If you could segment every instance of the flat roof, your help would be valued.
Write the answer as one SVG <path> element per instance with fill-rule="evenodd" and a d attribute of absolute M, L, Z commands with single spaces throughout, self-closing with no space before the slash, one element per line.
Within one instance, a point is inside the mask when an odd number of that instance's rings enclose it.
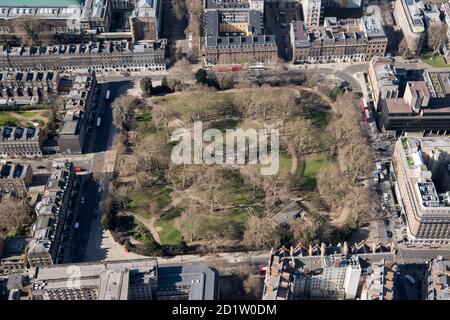
<path fill-rule="evenodd" d="M 56 8 L 72 6 L 77 6 L 81 7 L 83 2 L 82 0 L 0 0 L 0 7 L 32 7 L 47 8 L 45 7 L 52 8 Z"/>

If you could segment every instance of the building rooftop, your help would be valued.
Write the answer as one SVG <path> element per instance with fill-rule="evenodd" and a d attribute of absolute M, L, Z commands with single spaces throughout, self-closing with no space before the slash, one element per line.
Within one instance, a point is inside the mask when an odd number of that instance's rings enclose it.
<path fill-rule="evenodd" d="M 215 300 L 216 288 L 214 284 L 216 275 L 215 272 L 206 265 L 182 265 L 180 266 L 164 266 L 159 268 L 158 277 L 158 294 L 164 294 L 163 291 L 171 291 L 178 287 L 188 287 L 188 300 Z"/>
<path fill-rule="evenodd" d="M 0 144 L 1 142 L 12 141 L 26 141 L 39 140 L 39 136 L 40 130 L 39 128 L 29 127 L 2 127 L 4 128 L 0 128 Z"/>
<path fill-rule="evenodd" d="M 440 255 L 439 257 L 435 258 L 430 261 L 428 273 L 428 285 L 427 300 L 450 300 L 450 260 L 446 259 Z"/>
<path fill-rule="evenodd" d="M 5 7 L 28 7 L 51 8 L 60 8 L 72 6 L 77 6 L 82 7 L 83 1 L 81 0 L 0 0 L 0 8 Z"/>

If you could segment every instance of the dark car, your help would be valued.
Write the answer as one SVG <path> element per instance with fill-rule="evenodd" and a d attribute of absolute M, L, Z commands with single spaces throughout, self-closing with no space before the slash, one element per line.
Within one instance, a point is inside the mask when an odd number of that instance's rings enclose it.
<path fill-rule="evenodd" d="M 37 169 L 46 169 L 46 166 L 39 165 L 38 167 L 37 165 Z"/>
<path fill-rule="evenodd" d="M 389 219 L 385 219 L 387 218 L 383 219 L 384 224 L 385 224 L 387 227 L 390 223 Z"/>
<path fill-rule="evenodd" d="M 391 231 L 387 230 L 386 233 L 386 234 L 388 238 L 392 238 L 393 234 Z"/>

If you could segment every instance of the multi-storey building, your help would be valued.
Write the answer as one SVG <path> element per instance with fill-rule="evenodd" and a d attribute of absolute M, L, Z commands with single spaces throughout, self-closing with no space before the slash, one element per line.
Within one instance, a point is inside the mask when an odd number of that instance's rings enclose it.
<path fill-rule="evenodd" d="M 394 11 L 395 18 L 402 31 L 408 47 L 412 54 L 416 54 L 421 52 L 426 35 L 426 28 L 422 13 L 424 6 L 423 2 L 420 0 L 396 0 Z"/>
<path fill-rule="evenodd" d="M 43 47 L 0 47 L 0 70 L 27 70 L 31 69 L 46 70 L 54 70 L 78 72 L 85 72 L 90 69 L 100 72 L 103 71 L 109 72 L 132 71 L 145 71 L 166 70 L 165 52 L 167 41 L 164 39 L 154 41 L 139 41 L 135 43 L 127 41 L 115 41 L 91 42 L 84 44 L 65 44 Z"/>
<path fill-rule="evenodd" d="M 72 87 L 65 99 L 64 108 L 65 113 L 59 133 L 58 140 L 58 146 L 61 153 L 68 154 L 77 154 L 82 153 L 86 134 L 89 128 L 93 126 L 95 121 L 92 108 L 96 85 L 96 79 L 95 72 L 90 72 L 92 73 L 77 76 L 76 78 L 72 80 Z"/>
<path fill-rule="evenodd" d="M 381 122 L 386 130 L 407 131 L 420 131 L 425 132 L 429 131 L 445 133 L 449 129 L 450 113 L 450 85 L 448 72 L 436 72 L 424 71 L 422 76 L 423 80 L 415 81 L 406 81 L 404 92 L 402 97 L 393 97 L 380 100 L 381 114 Z"/>
<path fill-rule="evenodd" d="M 372 262 L 370 266 L 370 272 L 366 276 L 365 282 L 362 289 L 361 296 L 361 300 L 393 300 L 397 298 L 395 287 L 395 278 L 398 271 L 398 265 L 393 262 L 388 261 L 384 260 Z"/>
<path fill-rule="evenodd" d="M 8 274 L 21 273 L 25 271 L 28 266 L 25 253 L 27 244 L 31 239 L 24 237 L 15 237 L 9 239 L 5 241 L 0 238 L 0 274 Z"/>
<path fill-rule="evenodd" d="M 402 209 L 402 213 L 406 216 L 408 237 L 412 240 L 443 240 L 450 239 L 450 179 L 449 175 L 450 155 L 450 139 L 445 137 L 425 137 L 421 138 L 403 137 L 396 142 L 392 160 L 395 176 L 395 191 Z"/>
<path fill-rule="evenodd" d="M 450 300 L 450 260 L 443 257 L 444 256 L 439 256 L 429 261 L 425 277 L 424 290 L 424 296 L 426 300 Z"/>
<path fill-rule="evenodd" d="M 389 57 L 384 57 L 376 56 L 371 59 L 368 71 L 368 77 L 369 83 L 371 87 L 371 93 L 375 108 L 379 111 L 380 100 L 388 98 L 397 98 L 399 95 L 399 80 L 396 74 L 394 66 L 394 60 Z"/>
<path fill-rule="evenodd" d="M 307 27 L 319 27 L 322 21 L 324 9 L 328 7 L 342 7 L 344 4 L 342 1 L 332 0 L 298 0 L 302 5 L 304 22 Z M 349 0 L 345 3 L 345 8 L 359 8 L 362 4 L 362 0 Z"/>
<path fill-rule="evenodd" d="M 246 0 L 236 1 L 214 0 L 204 0 L 205 22 L 205 42 L 204 46 L 205 56 L 205 61 L 207 65 L 223 64 L 238 64 L 269 63 L 275 62 L 278 56 L 278 49 L 274 35 L 266 35 L 264 29 L 264 1 L 260 0 Z"/>
<path fill-rule="evenodd" d="M 31 183 L 33 175 L 31 167 L 29 164 L 19 164 L 5 163 L 0 165 L 0 196 L 3 194 L 13 194 L 22 197 L 26 195 L 27 189 Z"/>
<path fill-rule="evenodd" d="M 143 259 L 139 260 L 85 263 L 73 265 L 63 265 L 39 268 L 37 270 L 33 287 L 33 297 L 37 300 L 160 300 L 172 299 L 181 300 L 187 299 L 192 300 L 213 300 L 217 298 L 217 278 L 216 273 L 205 265 L 190 265 L 159 267 L 156 259 Z M 78 277 L 72 281 L 71 276 Z"/>
<path fill-rule="evenodd" d="M 311 28 L 307 28 L 303 22 L 299 21 L 292 22 L 290 32 L 291 45 L 293 52 L 293 61 L 299 63 L 317 63 L 338 62 L 365 61 L 369 60 L 374 56 L 385 54 L 387 43 L 387 38 L 381 25 L 379 19 L 373 16 L 356 19 L 337 20 L 335 17 L 326 17 L 323 27 Z"/>
<path fill-rule="evenodd" d="M 130 17 L 130 23 L 133 41 L 148 40 L 156 40 L 160 38 L 162 26 L 162 17 L 161 19 L 162 5 L 161 0 L 142 0 L 137 2 L 133 11 Z"/>
<path fill-rule="evenodd" d="M 93 34 L 109 31 L 112 14 L 110 0 L 67 0 L 53 1 L 49 0 L 37 1 L 26 0 L 19 3 L 12 1 L 2 2 L 0 9 L 0 34 L 11 35 L 15 35 L 24 32 L 22 24 L 36 22 L 40 28 L 40 32 L 52 34 L 71 34 L 75 35 L 84 34 Z"/>
<path fill-rule="evenodd" d="M 41 148 L 44 137 L 43 131 L 39 128 L 30 127 L 26 128 L 22 127 L 4 127 L 0 129 L 0 157 L 23 157 L 30 158 L 42 156 L 42 150 Z"/>
<path fill-rule="evenodd" d="M 378 256 L 393 258 L 392 246 L 388 247 L 367 246 L 363 243 L 357 244 L 349 248 L 346 242 L 344 245 L 328 246 L 324 245 L 306 248 L 300 245 L 289 250 L 284 247 L 277 251 L 272 250 L 269 264 L 267 268 L 263 296 L 263 300 L 290 300 L 313 299 L 357 299 L 363 283 L 361 260 L 368 254 L 374 258 Z"/>
<path fill-rule="evenodd" d="M 302 5 L 304 21 L 307 27 L 319 27 L 322 19 L 323 7 L 322 0 L 302 0 Z"/>
<path fill-rule="evenodd" d="M 27 256 L 30 267 L 36 267 L 52 265 L 57 263 L 61 260 L 60 247 L 63 231 L 65 227 L 69 209 L 69 204 L 75 179 L 75 173 L 72 163 L 66 162 L 61 166 L 57 166 L 50 176 L 42 199 L 35 207 L 37 219 L 32 228 L 32 239 L 28 245 Z"/>
<path fill-rule="evenodd" d="M 6 72 L 0 72 L 0 105 L 10 105 L 30 104 L 32 105 L 41 103 L 47 100 L 51 96 L 57 93 L 59 82 L 59 73 L 52 71 L 36 71 L 14 72 L 4 71 Z"/>

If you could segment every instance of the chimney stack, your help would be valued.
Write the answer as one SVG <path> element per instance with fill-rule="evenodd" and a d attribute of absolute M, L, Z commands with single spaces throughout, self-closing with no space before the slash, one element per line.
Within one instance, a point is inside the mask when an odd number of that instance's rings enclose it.
<path fill-rule="evenodd" d="M 348 252 L 349 250 L 347 241 L 344 241 L 343 248 L 343 253 L 344 255 L 348 255 Z"/>

